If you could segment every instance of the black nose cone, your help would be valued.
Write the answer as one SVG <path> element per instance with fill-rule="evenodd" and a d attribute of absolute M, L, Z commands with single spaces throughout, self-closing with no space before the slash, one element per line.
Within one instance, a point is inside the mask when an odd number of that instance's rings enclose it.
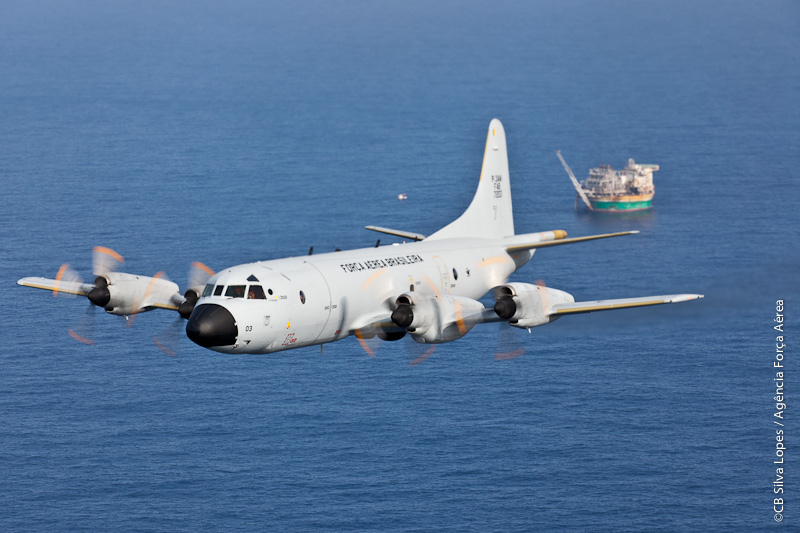
<path fill-rule="evenodd" d="M 224 307 L 214 304 L 203 304 L 194 309 L 187 323 L 186 332 L 188 337 L 197 344 L 204 347 L 227 346 L 235 344 L 238 333 L 238 329 L 231 313 Z"/>

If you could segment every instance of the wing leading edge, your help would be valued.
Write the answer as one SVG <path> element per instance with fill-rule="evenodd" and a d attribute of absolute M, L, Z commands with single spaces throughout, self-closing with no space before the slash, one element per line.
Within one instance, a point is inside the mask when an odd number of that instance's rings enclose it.
<path fill-rule="evenodd" d="M 695 294 L 678 294 L 674 295 L 666 295 L 632 298 L 566 303 L 557 304 L 550 306 L 548 316 L 562 316 L 566 315 L 627 308 L 648 306 L 684 302 L 697 299 L 702 299 L 705 295 Z"/>
<path fill-rule="evenodd" d="M 40 277 L 26 277 L 17 281 L 17 285 L 53 291 L 54 293 L 62 293 L 75 295 L 86 296 L 92 289 L 94 285 L 72 281 L 51 279 Z"/>
<path fill-rule="evenodd" d="M 567 234 L 562 230 L 556 230 L 553 232 L 546 232 L 543 234 L 534 234 L 518 235 L 513 237 L 507 238 L 506 250 L 510 253 L 533 249 L 583 242 L 593 240 L 627 235 L 638 234 L 638 230 L 587 236 L 571 238 L 566 238 Z M 550 236 L 551 233 L 555 235 Z"/>

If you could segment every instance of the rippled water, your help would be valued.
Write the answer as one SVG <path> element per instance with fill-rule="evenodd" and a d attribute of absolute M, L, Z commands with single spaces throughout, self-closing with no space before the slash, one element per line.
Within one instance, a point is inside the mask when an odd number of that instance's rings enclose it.
<path fill-rule="evenodd" d="M 0 526 L 5 530 L 480 530 L 612 531 L 759 530 L 772 524 L 774 300 L 787 299 L 788 331 L 798 326 L 798 149 L 800 141 L 798 8 L 788 2 L 772 2 L 769 9 L 743 2 L 602 3 L 575 1 L 555 5 L 411 3 L 375 7 L 372 3 L 267 5 L 249 2 L 172 4 L 41 3 L 0 6 L 0 174 L 4 186 L 0 204 L 0 319 L 3 325 L 0 383 Z M 386 344 L 370 359 L 353 340 L 266 356 L 223 357 L 182 340 L 177 359 L 164 356 L 149 341 L 174 319 L 160 311 L 141 315 L 129 329 L 122 318 L 97 314 L 96 346 L 81 346 L 66 335 L 88 304 L 13 285 L 23 275 L 52 276 L 64 261 L 89 276 L 92 245 L 108 245 L 126 256 L 126 270 L 147 275 L 162 269 L 181 286 L 193 259 L 217 269 L 247 261 L 374 244 L 378 236 L 361 228 L 369 223 L 429 234 L 456 217 L 472 199 L 487 125 L 495 116 L 507 130 L 516 226 L 520 233 L 563 228 L 573 236 L 639 228 L 641 235 L 541 251 L 514 279 L 561 288 L 583 300 L 679 292 L 703 292 L 707 299 L 677 306 L 566 318 L 523 337 L 527 353 L 511 361 L 495 361 L 496 330 L 489 325 L 445 346 L 417 367 L 404 343 Z M 653 211 L 621 216 L 595 216 L 573 210 L 574 194 L 553 150 L 560 149 L 579 177 L 601 162 L 621 167 L 629 157 L 659 165 Z M 796 364 L 789 353 L 789 399 Z"/>

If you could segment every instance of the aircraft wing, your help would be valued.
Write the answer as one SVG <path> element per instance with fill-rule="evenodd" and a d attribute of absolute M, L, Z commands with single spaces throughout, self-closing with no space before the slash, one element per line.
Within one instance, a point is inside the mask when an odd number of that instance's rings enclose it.
<path fill-rule="evenodd" d="M 510 241 L 506 246 L 507 251 L 510 253 L 527 250 L 569 244 L 593 240 L 635 234 L 639 234 L 638 230 L 587 236 L 571 238 L 565 238 L 567 233 L 562 230 L 557 230 L 554 232 L 546 232 L 544 235 L 549 238 L 542 238 L 540 234 L 519 235 L 509 239 Z M 554 238 L 549 237 L 549 233 L 554 233 Z"/>
<path fill-rule="evenodd" d="M 410 232 L 398 230 L 369 225 L 371 226 L 365 226 L 365 230 L 366 229 L 407 239 L 415 241 L 420 241 L 424 240 L 427 236 L 417 233 Z"/>
<path fill-rule="evenodd" d="M 399 328 L 391 320 L 391 311 L 385 311 L 375 315 L 366 317 L 362 317 L 354 321 L 350 328 L 351 334 L 361 331 L 375 331 L 380 329 L 387 330 L 391 330 Z"/>
<path fill-rule="evenodd" d="M 54 291 L 54 293 L 61 293 L 85 296 L 93 289 L 94 285 L 74 281 L 50 279 L 39 277 L 26 277 L 17 281 L 17 285 Z"/>
<path fill-rule="evenodd" d="M 152 302 L 147 304 L 149 306 L 158 309 L 177 311 L 179 310 L 179 304 L 168 303 L 164 302 Z M 186 298 L 181 297 L 182 300 Z"/>
<path fill-rule="evenodd" d="M 695 294 L 678 294 L 674 295 L 668 295 L 593 301 L 555 304 L 549 307 L 548 316 L 562 316 L 571 314 L 588 313 L 599 311 L 656 305 L 683 302 L 703 298 L 703 295 Z"/>

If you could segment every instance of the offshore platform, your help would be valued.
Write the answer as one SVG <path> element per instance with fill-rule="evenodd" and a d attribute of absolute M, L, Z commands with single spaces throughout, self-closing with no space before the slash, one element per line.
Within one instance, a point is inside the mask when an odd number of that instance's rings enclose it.
<path fill-rule="evenodd" d="M 608 165 L 603 165 L 590 169 L 588 178 L 580 182 L 576 178 L 558 149 L 556 153 L 570 178 L 577 192 L 575 204 L 577 210 L 579 197 L 590 211 L 607 212 L 626 212 L 646 210 L 652 208 L 652 199 L 654 195 L 653 173 L 659 170 L 659 165 L 635 163 L 634 159 L 629 159 L 627 167 L 621 170 L 615 170 Z"/>

